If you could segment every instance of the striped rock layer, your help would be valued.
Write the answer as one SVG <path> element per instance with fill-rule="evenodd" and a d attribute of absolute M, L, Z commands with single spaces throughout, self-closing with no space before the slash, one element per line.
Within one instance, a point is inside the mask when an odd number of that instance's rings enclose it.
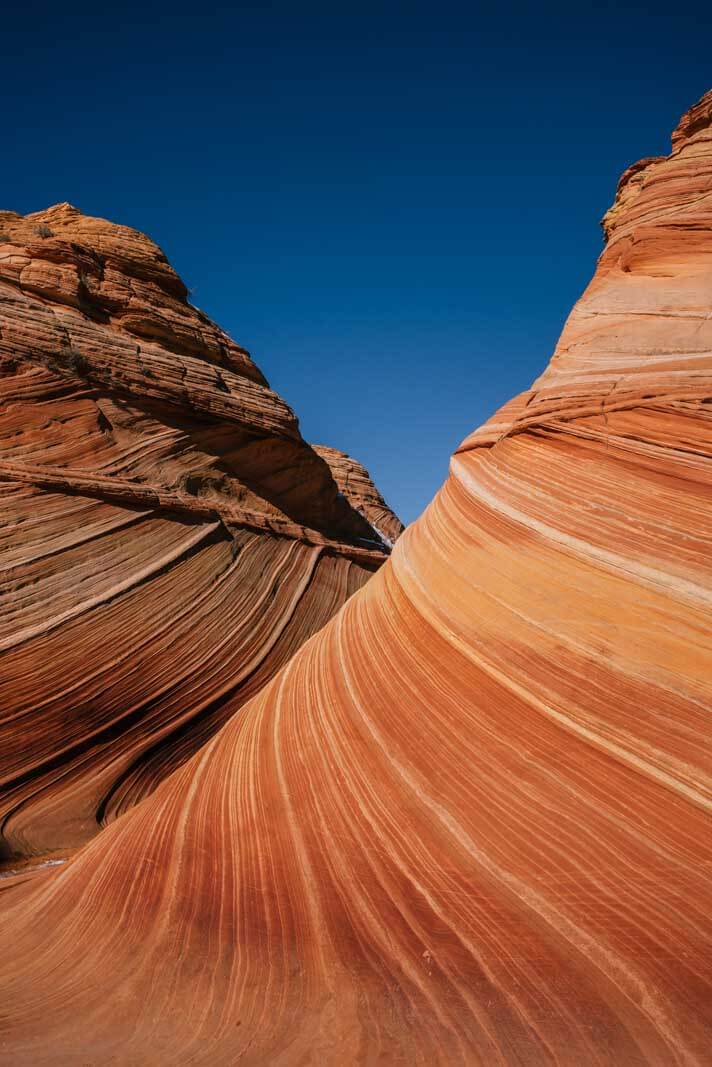
<path fill-rule="evenodd" d="M 703 1067 L 712 1048 L 712 857 L 709 721 L 712 692 L 712 96 L 708 95 L 678 127 L 671 155 L 627 172 L 606 222 L 608 241 L 595 277 L 568 322 L 554 357 L 541 379 L 459 447 L 446 484 L 419 521 L 401 536 L 389 561 L 193 759 L 62 866 L 6 890 L 0 929 L 0 1046 L 13 1064 L 333 1064 L 602 1065 Z"/>
<path fill-rule="evenodd" d="M 0 860 L 76 847 L 141 798 L 190 756 L 316 632 L 383 561 L 390 549 L 325 462 L 301 437 L 295 417 L 244 351 L 187 300 L 187 290 L 155 244 L 138 232 L 83 215 L 65 203 L 28 217 L 0 212 L 0 835 Z"/>

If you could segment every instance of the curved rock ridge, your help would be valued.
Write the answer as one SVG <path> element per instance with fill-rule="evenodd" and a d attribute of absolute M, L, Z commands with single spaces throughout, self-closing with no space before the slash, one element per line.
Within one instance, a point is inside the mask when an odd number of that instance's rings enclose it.
<path fill-rule="evenodd" d="M 607 243 L 592 281 L 573 310 L 565 326 L 551 362 L 529 390 L 519 395 L 465 440 L 459 451 L 492 444 L 514 434 L 547 426 L 566 433 L 583 433 L 589 418 L 600 427 L 613 412 L 618 420 L 639 418 L 622 412 L 657 411 L 658 404 L 693 417 L 706 441 L 706 406 L 712 390 L 712 302 L 709 288 L 712 265 L 712 196 L 709 161 L 712 150 L 712 90 L 682 118 L 673 135 L 673 151 L 669 156 L 648 158 L 628 168 L 619 182 L 615 202 L 602 221 Z"/>
<path fill-rule="evenodd" d="M 712 872 L 710 710 L 712 703 L 712 381 L 712 259 L 712 136 L 696 118 L 666 160 L 645 168 L 636 195 L 620 205 L 594 280 L 572 314 L 550 366 L 527 394 L 508 405 L 455 453 L 448 480 L 422 517 L 400 537 L 388 562 L 200 752 L 69 861 L 6 889 L 0 926 L 0 1046 L 13 1064 L 84 1063 L 510 1065 L 704 1067 L 712 1041 Z"/>
<path fill-rule="evenodd" d="M 379 538 L 392 546 L 404 529 L 403 524 L 387 504 L 371 479 L 369 473 L 363 465 L 345 453 L 327 446 L 311 445 L 314 449 L 327 463 L 340 490 L 356 510 L 366 518 Z"/>
<path fill-rule="evenodd" d="M 309 527 L 317 542 L 330 538 L 355 545 L 372 544 L 373 530 L 340 494 L 327 466 L 301 438 L 293 411 L 271 390 L 248 354 L 186 300 L 187 291 L 157 246 L 139 232 L 100 219 L 88 218 L 67 203 L 24 217 L 0 211 L 0 340 L 5 406 L 17 413 L 4 412 L 0 460 L 14 476 L 18 463 L 45 479 L 45 468 L 63 468 L 70 489 L 77 475 L 112 477 L 128 494 L 124 481 L 171 493 L 171 507 L 177 497 L 211 503 L 216 511 L 237 507 L 273 518 L 277 525 L 303 539 Z"/>
<path fill-rule="evenodd" d="M 62 204 L 26 217 L 0 212 L 0 493 L 4 516 L 0 532 L 0 859 L 75 847 L 146 793 L 201 746 L 384 561 L 390 545 L 343 495 L 328 465 L 301 437 L 294 413 L 272 390 L 248 354 L 187 300 L 187 290 L 158 247 L 144 235 Z"/>

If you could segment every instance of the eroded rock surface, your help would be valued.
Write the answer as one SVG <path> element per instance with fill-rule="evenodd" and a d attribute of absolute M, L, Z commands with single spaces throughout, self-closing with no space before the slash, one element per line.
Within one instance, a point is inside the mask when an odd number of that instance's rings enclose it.
<path fill-rule="evenodd" d="M 593 281 L 569 319 L 556 353 L 541 379 L 465 441 L 452 460 L 450 478 L 422 517 L 401 536 L 389 561 L 200 752 L 66 864 L 7 890 L 0 929 L 1 1046 L 13 1064 L 85 1063 L 334 1064 L 704 1067 L 712 1044 L 712 871 L 710 721 L 712 696 L 712 146 L 708 96 L 680 123 L 671 155 L 632 172 L 606 219 L 608 243 Z"/>
<path fill-rule="evenodd" d="M 360 463 L 345 453 L 327 446 L 313 445 L 314 450 L 326 461 L 340 490 L 352 506 L 365 517 L 374 530 L 377 539 L 384 540 L 392 546 L 403 531 L 404 525 L 387 504 L 373 482 L 366 468 Z"/>
<path fill-rule="evenodd" d="M 144 235 L 61 205 L 27 217 L 0 212 L 0 620 L 0 859 L 76 846 L 154 787 L 160 779 L 198 749 L 381 564 L 390 547 L 343 495 L 327 464 L 301 437 L 293 411 L 272 391 L 248 354 L 187 300 L 187 290 L 158 247 Z"/>

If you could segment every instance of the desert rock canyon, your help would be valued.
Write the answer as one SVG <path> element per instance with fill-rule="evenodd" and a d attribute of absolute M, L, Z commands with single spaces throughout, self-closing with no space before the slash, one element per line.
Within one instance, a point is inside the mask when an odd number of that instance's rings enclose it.
<path fill-rule="evenodd" d="M 140 234 L 60 205 L 28 217 L 0 212 L 0 600 L 0 1060 L 9 1065 L 407 1065 L 705 1067 L 712 1059 L 712 580 L 712 92 L 679 121 L 669 156 L 644 160 L 625 171 L 604 223 L 605 249 L 543 375 L 459 445 L 444 486 L 418 521 L 404 531 L 358 461 L 302 439 L 295 416 L 243 350 L 188 301 L 186 289 L 155 244 Z"/>

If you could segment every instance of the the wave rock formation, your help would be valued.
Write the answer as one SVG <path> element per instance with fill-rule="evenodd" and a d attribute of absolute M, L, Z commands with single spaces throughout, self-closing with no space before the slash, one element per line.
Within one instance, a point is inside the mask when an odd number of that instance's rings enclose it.
<path fill-rule="evenodd" d="M 68 863 L 7 890 L 0 929 L 0 1046 L 12 1064 L 357 1064 L 602 1065 L 704 1067 L 712 1046 L 712 857 L 709 720 L 712 691 L 712 93 L 681 120 L 670 155 L 629 169 L 605 221 L 607 244 L 592 282 L 573 312 L 546 373 L 457 449 L 446 484 L 380 570 L 221 731 L 132 810 L 113 822 Z"/>

